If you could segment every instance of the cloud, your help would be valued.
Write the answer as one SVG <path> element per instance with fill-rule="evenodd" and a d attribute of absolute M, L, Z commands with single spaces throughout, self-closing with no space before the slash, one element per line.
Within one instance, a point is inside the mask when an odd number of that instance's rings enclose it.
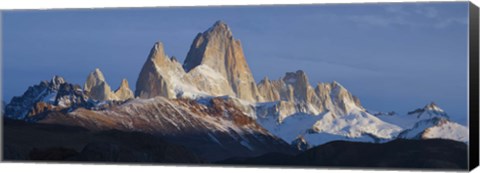
<path fill-rule="evenodd" d="M 383 27 L 390 27 L 394 25 L 403 25 L 412 26 L 416 24 L 406 20 L 402 17 L 397 16 L 377 15 L 356 15 L 354 16 L 349 16 L 348 19 L 358 24 L 363 26 L 367 25 Z"/>
<path fill-rule="evenodd" d="M 467 25 L 468 23 L 467 18 L 456 18 L 452 17 L 450 18 L 446 18 L 437 22 L 434 26 L 436 28 L 440 28 L 440 29 L 449 27 L 449 26 L 458 24 L 463 25 Z"/>
<path fill-rule="evenodd" d="M 388 13 L 396 15 L 404 16 L 408 16 L 417 15 L 417 18 L 419 14 L 421 16 L 419 17 L 433 18 L 437 17 L 439 13 L 437 8 L 430 6 L 419 5 L 411 6 L 406 7 L 406 5 L 400 5 L 396 4 L 398 5 L 389 5 L 385 7 L 385 11 Z"/>
<path fill-rule="evenodd" d="M 432 7 L 428 7 L 424 8 L 417 8 L 415 11 L 416 13 L 424 16 L 425 17 L 430 18 L 434 18 L 438 17 L 438 10 L 436 8 Z"/>
<path fill-rule="evenodd" d="M 460 16 L 457 14 L 446 13 L 444 8 L 441 10 L 437 8 L 432 6 L 418 5 L 410 6 L 412 5 L 400 5 L 396 4 L 394 5 L 387 5 L 384 9 L 384 13 L 375 13 L 358 15 L 348 16 L 347 19 L 352 21 L 356 23 L 361 26 L 386 27 L 404 26 L 411 27 L 432 27 L 437 29 L 441 29 L 458 24 L 467 24 L 467 16 Z"/>
<path fill-rule="evenodd" d="M 400 15 L 409 15 L 410 13 L 404 9 L 404 6 L 400 5 L 389 5 L 385 7 L 385 10 L 386 12 Z"/>

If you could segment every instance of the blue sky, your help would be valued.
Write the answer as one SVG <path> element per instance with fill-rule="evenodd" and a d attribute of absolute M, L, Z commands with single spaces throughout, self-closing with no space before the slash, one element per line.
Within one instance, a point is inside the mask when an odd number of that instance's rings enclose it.
<path fill-rule="evenodd" d="M 223 20 L 230 26 L 235 38 L 241 40 L 247 60 L 257 82 L 267 75 L 271 79 L 280 78 L 286 72 L 301 69 L 307 73 L 311 83 L 337 81 L 359 97 L 366 108 L 379 111 L 395 111 L 401 114 L 422 107 L 433 100 L 455 120 L 465 125 L 467 118 L 467 30 L 468 2 L 456 2 L 454 3 L 402 3 L 323 5 L 209 7 L 65 10 L 8 11 L 3 13 L 3 88 L 4 100 L 9 101 L 13 96 L 20 95 L 30 86 L 44 80 L 48 80 L 54 75 L 60 75 L 70 82 L 83 85 L 89 72 L 98 67 L 104 72 L 108 82 L 114 89 L 118 87 L 122 78 L 127 78 L 133 90 L 140 70 L 154 42 L 160 41 L 164 43 L 167 54 L 176 56 L 178 60 L 183 61 L 196 34 L 205 30 L 218 20 Z"/>

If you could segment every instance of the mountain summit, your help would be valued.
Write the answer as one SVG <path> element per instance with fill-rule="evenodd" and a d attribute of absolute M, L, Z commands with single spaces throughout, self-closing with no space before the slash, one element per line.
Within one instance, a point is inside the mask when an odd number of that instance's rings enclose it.
<path fill-rule="evenodd" d="M 423 108 L 414 110 L 415 111 L 408 112 L 408 115 L 414 116 L 420 119 L 423 119 L 435 117 L 440 117 L 444 118 L 449 119 L 449 116 L 439 107 L 433 102 L 430 103 L 423 107 L 425 108 Z"/>
<path fill-rule="evenodd" d="M 100 69 L 96 68 L 94 71 L 89 74 L 86 81 L 84 85 L 84 90 L 87 96 L 96 100 L 101 100 L 99 101 L 108 100 L 114 100 L 115 98 L 114 94 L 111 89 L 111 88 L 106 81 L 104 76 Z"/>
<path fill-rule="evenodd" d="M 163 96 L 169 98 L 174 98 L 176 95 L 173 90 L 173 87 L 170 81 L 172 77 L 171 73 L 177 73 L 176 75 L 180 76 L 185 74 L 180 64 L 172 59 L 169 59 L 165 53 L 163 43 L 157 41 L 152 48 L 148 57 L 142 68 L 137 80 L 136 87 L 135 95 L 141 98 L 149 98 L 157 96 Z"/>
<path fill-rule="evenodd" d="M 126 100 L 132 98 L 133 98 L 133 93 L 130 89 L 128 85 L 128 81 L 125 80 L 127 79 L 123 79 L 121 84 L 119 88 L 114 92 L 108 84 L 103 74 L 99 68 L 96 68 L 94 71 L 89 74 L 86 81 L 84 85 L 84 93 L 89 97 L 93 99 L 98 101 L 111 100 Z"/>
<path fill-rule="evenodd" d="M 55 76 L 49 81 L 43 81 L 36 85 L 31 86 L 26 90 L 22 96 L 13 97 L 10 103 L 5 106 L 5 116 L 12 119 L 20 119 L 28 121 L 32 121 L 43 118 L 46 112 L 50 112 L 73 109 L 77 107 L 83 107 L 87 108 L 92 106 L 87 100 L 79 85 L 67 83 L 63 77 Z"/>
<path fill-rule="evenodd" d="M 121 100 L 125 100 L 129 99 L 134 98 L 134 95 L 132 91 L 129 86 L 128 81 L 126 79 L 122 79 L 122 81 L 118 89 L 116 91 L 115 89 L 115 94 L 117 98 L 117 99 Z"/>
<path fill-rule="evenodd" d="M 241 44 L 239 40 L 234 39 L 231 31 L 225 23 L 221 21 L 217 21 L 213 26 L 204 32 L 197 35 L 192 44 L 183 65 L 184 69 L 188 72 L 200 65 L 205 65 L 217 72 L 228 81 L 228 83 L 238 98 L 250 101 L 262 101 L 259 97 L 258 90 L 253 76 L 245 58 Z"/>
<path fill-rule="evenodd" d="M 425 107 L 408 113 L 409 118 L 414 118 L 418 121 L 410 128 L 405 130 L 397 136 L 400 138 L 415 139 L 426 139 L 437 138 L 448 139 L 465 142 L 468 142 L 468 128 L 462 125 L 457 123 L 450 120 L 446 112 L 433 102 L 429 103 Z"/>
<path fill-rule="evenodd" d="M 183 65 L 183 68 L 188 72 L 197 66 L 201 64 L 205 64 L 219 71 L 224 71 L 225 69 L 221 67 L 225 64 L 221 62 L 223 62 L 228 54 L 233 52 L 227 52 L 239 48 L 241 52 L 241 47 L 231 47 L 234 46 L 241 46 L 239 45 L 234 45 L 240 41 L 233 39 L 233 35 L 230 30 L 228 26 L 222 21 L 217 21 L 214 25 L 202 33 L 198 33 L 191 46 Z M 237 57 L 244 59 L 242 51 L 242 57 Z"/>
<path fill-rule="evenodd" d="M 213 96 L 219 96 L 228 95 L 252 102 L 261 101 L 253 76 L 244 56 L 240 41 L 234 39 L 232 34 L 228 26 L 224 22 L 218 21 L 210 28 L 204 32 L 197 35 L 192 44 L 183 65 L 181 65 L 174 58 L 170 58 L 165 54 L 162 43 L 156 43 L 151 52 L 140 73 L 137 83 L 137 89 L 135 94 L 141 98 L 149 98 L 157 96 L 163 96 L 168 98 L 187 97 L 195 97 L 204 95 Z"/>

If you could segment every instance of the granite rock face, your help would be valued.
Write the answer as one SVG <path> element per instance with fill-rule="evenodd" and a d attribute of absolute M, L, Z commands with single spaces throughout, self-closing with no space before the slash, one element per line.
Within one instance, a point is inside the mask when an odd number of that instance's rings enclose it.
<path fill-rule="evenodd" d="M 113 91 L 106 81 L 104 76 L 100 69 L 96 68 L 94 71 L 89 74 L 85 83 L 83 91 L 89 98 L 98 101 L 122 101 L 134 98 L 133 93 L 129 87 L 128 81 L 125 79 L 123 79 L 118 89 Z"/>
<path fill-rule="evenodd" d="M 84 91 L 86 95 L 93 99 L 100 101 L 107 100 L 115 100 L 117 99 L 115 95 L 112 91 L 111 88 L 106 81 L 104 76 L 100 69 L 96 68 L 94 71 L 89 74 L 84 85 Z"/>
<path fill-rule="evenodd" d="M 163 96 L 169 98 L 174 98 L 175 94 L 173 90 L 173 87 L 170 82 L 171 78 L 171 74 L 175 74 L 179 76 L 184 75 L 183 69 L 181 69 L 181 65 L 173 59 L 169 59 L 164 50 L 163 43 L 157 41 L 151 50 L 146 62 L 144 64 L 137 80 L 136 87 L 135 96 L 142 98 L 149 98 L 157 96 Z"/>
<path fill-rule="evenodd" d="M 131 89 L 130 89 L 128 81 L 125 79 L 123 79 L 118 89 L 116 90 L 115 91 L 115 95 L 118 100 L 126 100 L 134 98 L 134 95 Z"/>
<path fill-rule="evenodd" d="M 232 96 L 249 101 L 254 102 L 263 100 L 259 94 L 256 84 L 244 56 L 240 41 L 234 39 L 230 30 L 226 24 L 222 22 L 218 22 L 204 33 L 199 33 L 193 42 L 189 52 L 183 65 L 173 58 L 169 58 L 165 53 L 162 43 L 157 42 L 153 48 L 139 75 L 136 87 L 135 95 L 141 98 L 150 98 L 160 96 L 171 98 L 187 97 L 208 96 Z"/>
<path fill-rule="evenodd" d="M 304 113 L 312 115 L 317 115 L 328 112 L 332 112 L 338 115 L 343 115 L 348 114 L 351 110 L 356 109 L 364 110 L 358 98 L 354 96 L 340 84 L 336 82 L 328 83 L 319 83 L 314 89 L 309 82 L 308 76 L 301 70 L 294 72 L 287 72 L 283 77 L 278 80 L 270 80 L 266 77 L 258 83 L 258 89 L 260 94 L 266 102 L 274 102 L 274 108 L 270 107 L 258 107 L 259 112 L 264 112 L 264 114 L 274 114 L 278 115 L 278 122 L 282 122 L 286 118 L 291 115 L 297 113 Z"/>
<path fill-rule="evenodd" d="M 261 80 L 257 86 L 258 88 L 259 93 L 264 99 L 264 101 L 271 101 L 280 100 L 280 92 L 282 92 L 277 89 L 279 88 L 275 86 L 275 81 L 271 81 L 268 77 L 263 77 L 265 78 Z M 280 80 L 279 82 L 281 82 Z M 278 84 L 277 85 L 278 87 Z"/>
<path fill-rule="evenodd" d="M 190 71 L 199 66 L 204 65 L 209 67 L 220 74 L 221 76 L 225 78 L 235 94 L 235 96 L 241 99 L 249 101 L 263 101 L 259 96 L 257 87 L 250 69 L 246 61 L 240 41 L 235 39 L 234 38 L 230 29 L 223 21 L 217 21 L 213 26 L 203 33 L 199 33 L 192 44 L 189 52 L 188 53 L 183 66 L 186 71 Z"/>
<path fill-rule="evenodd" d="M 256 84 L 243 52 L 240 41 L 235 39 L 229 27 L 223 21 L 218 21 L 204 32 L 197 35 L 192 44 L 183 65 L 178 62 L 175 58 L 171 58 L 166 54 L 162 43 L 157 42 L 151 51 L 139 75 L 136 87 L 135 96 L 142 98 L 152 98 L 158 96 L 169 98 L 197 98 L 203 96 L 231 96 L 248 102 L 252 104 L 266 102 L 277 102 L 277 112 L 282 119 L 295 113 L 304 113 L 315 115 L 330 111 L 334 111 L 339 114 L 346 114 L 354 106 L 363 109 L 358 99 L 352 95 L 338 83 L 320 83 L 316 88 L 312 87 L 305 72 L 301 70 L 294 72 L 288 72 L 280 80 L 271 80 L 267 78 Z"/>
<path fill-rule="evenodd" d="M 141 98 L 152 98 L 158 96 L 162 96 L 168 98 L 179 98 L 186 97 L 190 98 L 200 96 L 215 96 L 232 95 L 234 94 L 228 84 L 228 80 L 209 67 L 201 65 L 187 73 L 179 62 L 174 58 L 170 58 L 165 54 L 163 45 L 161 42 L 157 42 L 153 48 L 139 75 L 136 85 L 135 95 Z"/>

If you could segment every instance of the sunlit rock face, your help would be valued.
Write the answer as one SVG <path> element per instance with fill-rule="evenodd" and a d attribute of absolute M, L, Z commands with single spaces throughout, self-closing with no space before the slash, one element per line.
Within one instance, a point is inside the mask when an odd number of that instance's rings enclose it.
<path fill-rule="evenodd" d="M 130 89 L 128 81 L 125 79 L 123 79 L 118 89 L 116 90 L 115 91 L 115 95 L 118 100 L 126 100 L 134 98 L 134 95 L 131 89 Z"/>
<path fill-rule="evenodd" d="M 235 39 L 234 38 L 230 29 L 224 22 L 218 21 L 213 26 L 203 33 L 199 33 L 193 42 L 185 60 L 183 67 L 188 72 L 194 70 L 197 66 L 205 65 L 218 73 L 227 80 L 228 84 L 234 93 L 236 97 L 249 101 L 262 101 L 262 98 L 259 96 L 257 87 L 250 69 L 246 61 L 240 41 Z"/>
<path fill-rule="evenodd" d="M 89 74 L 86 81 L 84 85 L 84 91 L 88 97 L 92 98 L 92 99 L 101 101 L 106 100 L 116 100 L 116 95 L 112 92 L 111 88 L 106 81 L 104 76 L 100 69 L 96 68 L 94 71 Z"/>

